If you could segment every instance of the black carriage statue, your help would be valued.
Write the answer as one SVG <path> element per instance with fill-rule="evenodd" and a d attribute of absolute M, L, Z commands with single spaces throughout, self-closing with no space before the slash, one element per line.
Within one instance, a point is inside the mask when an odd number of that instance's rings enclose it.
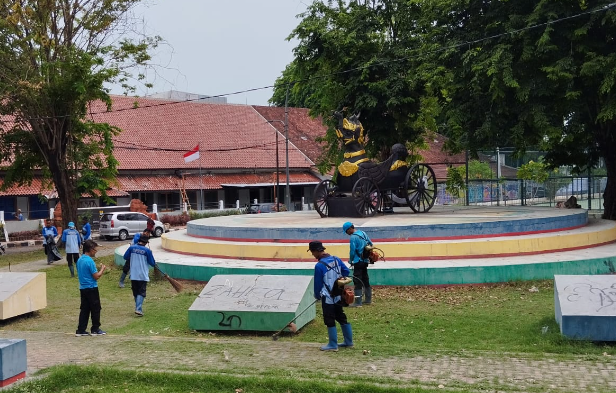
<path fill-rule="evenodd" d="M 364 148 L 366 141 L 363 127 L 357 114 L 345 119 L 339 111 L 333 114 L 338 120 L 336 132 L 344 147 L 344 160 L 338 167 L 338 173 L 335 180 L 323 180 L 316 186 L 314 194 L 314 206 L 321 217 L 365 217 L 374 216 L 377 212 L 392 211 L 394 204 L 399 205 L 407 204 L 415 213 L 424 213 L 429 211 L 435 203 L 437 192 L 436 178 L 433 170 L 426 164 L 415 164 L 409 169 L 406 160 L 408 152 L 404 144 L 395 144 L 392 148 L 392 155 L 382 163 L 371 162 L 367 157 Z"/>

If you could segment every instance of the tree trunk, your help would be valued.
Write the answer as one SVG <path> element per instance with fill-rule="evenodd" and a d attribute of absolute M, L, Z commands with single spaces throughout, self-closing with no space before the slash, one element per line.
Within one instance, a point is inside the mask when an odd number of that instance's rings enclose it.
<path fill-rule="evenodd" d="M 607 182 L 604 194 L 603 193 L 604 205 L 604 213 L 602 217 L 605 219 L 616 220 L 616 157 L 613 152 L 604 155 L 604 159 L 607 171 Z"/>
<path fill-rule="evenodd" d="M 62 208 L 62 229 L 66 229 L 68 225 L 68 222 L 78 223 L 77 216 L 78 200 L 75 196 L 76 188 L 74 182 L 70 175 L 70 171 L 66 170 L 61 163 L 60 160 L 52 160 L 55 156 L 49 156 L 49 166 Z"/>

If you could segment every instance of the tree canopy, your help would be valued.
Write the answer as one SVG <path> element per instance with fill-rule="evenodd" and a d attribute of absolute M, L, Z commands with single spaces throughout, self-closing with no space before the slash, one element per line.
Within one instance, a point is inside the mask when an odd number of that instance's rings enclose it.
<path fill-rule="evenodd" d="M 88 119 L 89 104 L 97 100 L 105 102 L 109 107 L 111 103 L 105 83 L 121 83 L 130 91 L 130 78 L 143 79 L 142 75 L 133 76 L 129 71 L 135 66 L 146 64 L 149 59 L 148 50 L 158 43 L 159 37 L 132 39 L 123 35 L 131 10 L 140 0 L 58 0 L 54 1 L 24 0 L 18 1 L 0 0 L 0 115 L 3 119 L 0 135 L 0 160 L 7 164 L 3 187 L 30 182 L 39 172 L 55 186 L 61 202 L 64 222 L 77 220 L 78 199 L 84 194 L 107 196 L 106 191 L 115 178 L 117 162 L 113 156 L 113 136 L 121 131 L 107 124 L 98 124 Z"/>
<path fill-rule="evenodd" d="M 480 1 L 459 0 L 415 1 L 399 0 L 341 1 L 315 1 L 302 16 L 302 21 L 289 37 L 299 39 L 294 60 L 282 74 L 271 102 L 280 106 L 284 83 L 294 82 L 290 102 L 310 107 L 314 114 L 325 116 L 331 111 L 345 107 L 362 112 L 362 121 L 372 143 L 372 151 L 381 151 L 392 143 L 420 137 L 425 127 L 450 137 L 448 146 L 452 151 L 492 149 L 496 146 L 513 146 L 521 153 L 530 147 L 545 151 L 545 163 L 551 166 L 570 165 L 582 171 L 604 159 L 608 180 L 604 196 L 604 218 L 616 219 L 616 130 L 616 8 L 613 3 L 603 0 L 593 2 L 556 0 Z"/>

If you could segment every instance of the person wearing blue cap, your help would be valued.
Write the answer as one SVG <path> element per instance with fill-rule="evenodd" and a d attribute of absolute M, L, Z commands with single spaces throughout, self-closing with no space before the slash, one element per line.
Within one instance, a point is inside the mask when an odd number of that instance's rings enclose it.
<path fill-rule="evenodd" d="M 62 232 L 61 242 L 65 245 L 65 249 L 67 254 L 67 261 L 70 272 L 72 277 L 74 277 L 74 266 L 79 258 L 79 253 L 82 242 L 81 234 L 79 232 L 75 227 L 74 222 L 68 222 L 68 228 Z"/>
<path fill-rule="evenodd" d="M 351 307 L 362 307 L 362 296 L 366 296 L 363 300 L 363 304 L 368 305 L 372 303 L 372 291 L 369 280 L 368 271 L 369 259 L 364 256 L 364 248 L 368 245 L 373 245 L 369 237 L 362 231 L 354 227 L 353 223 L 349 222 L 345 222 L 342 228 L 344 233 L 350 236 L 350 252 L 349 263 L 353 269 L 353 278 L 355 289 L 355 302 Z"/>

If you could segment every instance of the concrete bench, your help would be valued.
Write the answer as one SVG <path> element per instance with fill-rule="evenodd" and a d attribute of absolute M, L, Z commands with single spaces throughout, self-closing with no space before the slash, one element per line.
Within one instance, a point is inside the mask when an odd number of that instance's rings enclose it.
<path fill-rule="evenodd" d="M 0 339 L 0 387 L 4 387 L 26 377 L 27 361 L 26 340 L 22 339 Z"/>

